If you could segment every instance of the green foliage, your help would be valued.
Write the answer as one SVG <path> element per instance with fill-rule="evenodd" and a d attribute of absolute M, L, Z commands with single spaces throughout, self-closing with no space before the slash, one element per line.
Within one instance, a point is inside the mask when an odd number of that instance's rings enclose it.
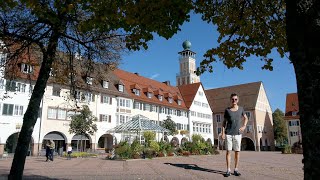
<path fill-rule="evenodd" d="M 273 121 L 274 137 L 277 142 L 280 142 L 280 145 L 283 145 L 286 141 L 287 143 L 287 128 L 286 123 L 284 119 L 284 114 L 280 109 L 276 109 L 272 115 L 273 117 Z"/>
<path fill-rule="evenodd" d="M 125 142 L 120 142 L 116 148 L 115 147 L 115 152 L 116 156 L 122 159 L 128 159 L 132 157 L 132 152 L 130 146 L 127 141 L 123 141 Z"/>
<path fill-rule="evenodd" d="M 143 134 L 143 135 L 145 139 L 145 143 L 147 147 L 149 147 L 151 142 L 151 141 L 155 140 L 156 135 L 155 132 L 149 131 L 145 131 Z"/>
<path fill-rule="evenodd" d="M 168 135 L 172 135 L 176 134 L 176 125 L 174 121 L 172 120 L 170 116 L 167 116 L 167 119 L 164 120 L 161 126 L 169 130 L 170 132 L 169 131 Z"/>
<path fill-rule="evenodd" d="M 90 153 L 84 152 L 72 152 L 71 155 L 72 158 L 77 158 L 82 157 L 80 158 L 89 157 L 97 157 L 97 154 Z M 66 157 L 69 155 L 65 152 L 64 154 L 63 152 L 63 156 Z"/>
<path fill-rule="evenodd" d="M 172 149 L 171 145 L 169 145 L 171 144 L 164 141 L 160 141 L 159 144 L 159 150 L 160 152 L 164 152 L 165 153 L 171 149 Z"/>
<path fill-rule="evenodd" d="M 195 12 L 202 14 L 202 19 L 217 26 L 217 29 L 219 33 L 218 41 L 219 45 L 218 46 L 207 51 L 204 56 L 204 60 L 200 63 L 200 67 L 197 68 L 197 73 L 200 74 L 206 71 L 213 72 L 213 67 L 211 63 L 221 60 L 228 68 L 235 68 L 243 69 L 243 64 L 249 56 L 254 55 L 262 58 L 260 59 L 265 62 L 263 69 L 273 70 L 272 63 L 273 59 L 269 56 L 274 48 L 282 58 L 288 50 L 287 45 L 285 24 L 285 1 L 258 0 L 260 1 L 195 1 Z"/>
<path fill-rule="evenodd" d="M 156 152 L 159 152 L 160 148 L 160 146 L 156 141 L 152 141 L 151 140 L 150 145 L 149 147 Z"/>
<path fill-rule="evenodd" d="M 133 154 L 138 154 L 136 153 L 140 154 L 142 150 L 142 147 L 138 140 L 135 139 L 132 143 L 131 146 L 131 150 Z"/>
<path fill-rule="evenodd" d="M 203 137 L 199 134 L 193 134 L 192 137 L 192 142 L 203 142 L 204 141 Z"/>
<path fill-rule="evenodd" d="M 282 150 L 282 153 L 285 154 L 291 154 L 292 152 L 292 147 L 290 145 L 286 144 Z"/>
<path fill-rule="evenodd" d="M 93 122 L 97 121 L 97 117 L 93 116 L 88 106 L 84 105 L 82 111 L 81 109 L 80 114 L 73 115 L 71 118 L 72 119 L 70 125 L 69 131 L 72 135 L 73 132 L 75 134 L 86 135 L 87 133 L 93 135 L 93 133 L 97 131 L 97 127 L 95 123 Z"/>

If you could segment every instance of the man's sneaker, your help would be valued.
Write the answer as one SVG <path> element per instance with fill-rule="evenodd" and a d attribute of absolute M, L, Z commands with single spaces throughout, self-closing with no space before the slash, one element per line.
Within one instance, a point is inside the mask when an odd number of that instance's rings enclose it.
<path fill-rule="evenodd" d="M 238 171 L 234 171 L 234 175 L 237 176 L 241 176 L 241 175 Z"/>
<path fill-rule="evenodd" d="M 224 177 L 229 177 L 230 175 L 230 171 L 227 171 L 224 175 Z"/>

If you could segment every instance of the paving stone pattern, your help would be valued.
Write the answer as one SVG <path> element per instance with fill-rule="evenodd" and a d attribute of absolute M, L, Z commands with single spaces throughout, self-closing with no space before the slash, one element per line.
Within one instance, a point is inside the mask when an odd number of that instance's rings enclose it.
<path fill-rule="evenodd" d="M 24 179 L 29 180 L 38 179 L 61 180 L 109 180 L 125 179 L 146 180 L 181 179 L 185 180 L 212 179 L 217 180 L 221 179 L 254 180 L 274 180 L 303 179 L 303 172 L 302 155 L 294 154 L 282 154 L 279 152 L 241 152 L 240 163 L 239 171 L 243 174 L 239 177 L 232 175 L 229 177 L 223 177 L 226 169 L 225 160 L 225 151 L 218 155 L 195 156 L 183 157 L 164 157 L 160 158 L 122 161 L 114 160 L 105 160 L 103 155 L 96 158 L 79 158 L 68 160 L 66 158 L 58 157 L 52 162 L 45 162 L 45 157 L 27 157 L 24 173 Z M 12 162 L 12 158 L 0 159 L 0 180 L 6 180 Z"/>

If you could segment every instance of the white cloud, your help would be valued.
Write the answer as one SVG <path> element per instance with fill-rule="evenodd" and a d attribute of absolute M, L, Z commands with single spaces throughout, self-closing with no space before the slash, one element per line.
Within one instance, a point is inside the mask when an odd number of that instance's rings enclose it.
<path fill-rule="evenodd" d="M 154 79 L 158 77 L 160 74 L 156 73 L 157 74 L 153 74 L 150 78 L 150 79 Z"/>

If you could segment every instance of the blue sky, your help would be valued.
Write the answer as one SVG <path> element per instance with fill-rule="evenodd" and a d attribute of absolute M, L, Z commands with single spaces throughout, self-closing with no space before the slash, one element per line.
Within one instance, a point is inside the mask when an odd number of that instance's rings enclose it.
<path fill-rule="evenodd" d="M 209 49 L 217 46 L 218 33 L 213 25 L 207 23 L 202 21 L 199 15 L 191 14 L 191 21 L 183 24 L 181 31 L 168 40 L 159 37 L 155 37 L 154 40 L 149 42 L 149 49 L 134 52 L 124 55 L 120 68 L 126 71 L 133 72 L 137 72 L 141 75 L 162 82 L 167 80 L 171 81 L 171 85 L 176 85 L 176 75 L 179 71 L 178 57 L 179 58 L 178 52 L 183 50 L 182 45 L 183 41 L 188 40 L 192 43 L 191 50 L 197 53 L 196 56 L 196 61 L 198 66 L 203 58 L 203 54 Z M 244 70 L 233 69 L 229 69 L 224 66 L 222 62 L 214 63 L 214 72 L 212 73 L 207 72 L 201 75 L 200 79 L 205 89 L 208 89 L 222 87 L 252 82 L 262 81 L 264 85 L 271 107 L 273 111 L 278 108 L 284 111 L 285 107 L 286 94 L 296 92 L 296 84 L 294 68 L 287 58 L 281 58 L 276 52 L 271 55 L 274 59 L 273 65 L 274 69 L 273 71 L 262 70 L 261 67 L 265 64 L 256 57 L 250 57 L 244 64 Z"/>

